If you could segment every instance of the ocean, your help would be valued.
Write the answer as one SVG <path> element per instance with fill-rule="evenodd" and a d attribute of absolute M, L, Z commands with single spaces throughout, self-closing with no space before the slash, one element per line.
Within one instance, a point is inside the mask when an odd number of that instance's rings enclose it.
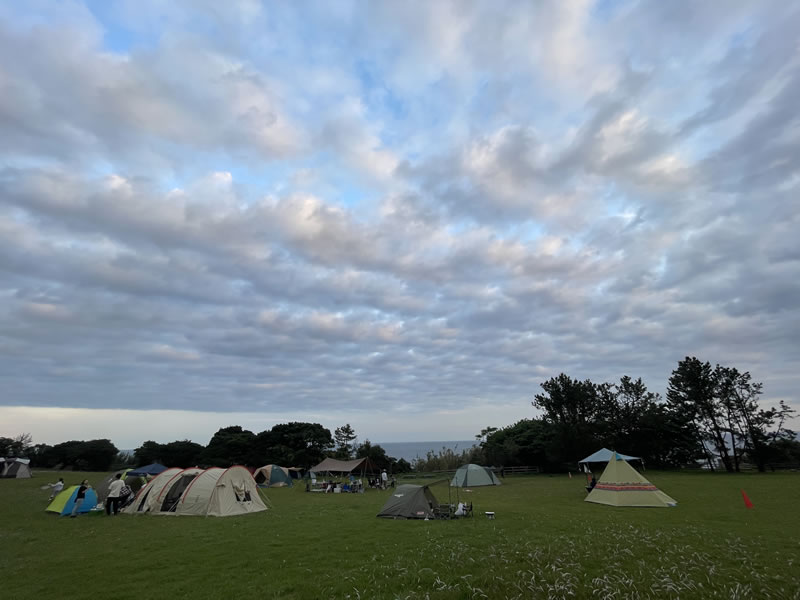
<path fill-rule="evenodd" d="M 409 462 L 417 458 L 424 458 L 430 450 L 436 455 L 444 448 L 452 449 L 456 454 L 478 444 L 474 439 L 467 441 L 437 441 L 415 442 L 374 442 L 379 445 L 386 451 L 386 455 L 398 459 L 403 458 Z"/>

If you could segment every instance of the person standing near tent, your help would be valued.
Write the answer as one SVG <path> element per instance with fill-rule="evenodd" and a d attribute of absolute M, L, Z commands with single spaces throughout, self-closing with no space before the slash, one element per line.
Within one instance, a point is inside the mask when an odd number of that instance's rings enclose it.
<path fill-rule="evenodd" d="M 118 473 L 115 477 L 114 481 L 110 484 L 105 506 L 106 514 L 111 515 L 113 509 L 113 513 L 116 517 L 119 511 L 120 493 L 125 484 L 121 478 L 121 474 Z"/>
<path fill-rule="evenodd" d="M 87 479 L 84 479 L 81 483 L 77 492 L 75 499 L 73 508 L 70 515 L 70 518 L 76 518 L 80 507 L 84 501 L 85 497 L 86 491 L 92 487 L 89 484 Z"/>
<path fill-rule="evenodd" d="M 383 469 L 381 475 L 381 485 L 382 489 L 386 489 L 387 487 L 388 476 L 386 471 L 387 470 Z"/>

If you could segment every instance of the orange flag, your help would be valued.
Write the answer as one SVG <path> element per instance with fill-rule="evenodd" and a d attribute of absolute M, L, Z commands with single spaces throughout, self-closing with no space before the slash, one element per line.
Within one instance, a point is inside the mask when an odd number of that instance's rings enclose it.
<path fill-rule="evenodd" d="M 746 508 L 750 509 L 754 508 L 754 506 L 743 489 L 740 489 Z"/>

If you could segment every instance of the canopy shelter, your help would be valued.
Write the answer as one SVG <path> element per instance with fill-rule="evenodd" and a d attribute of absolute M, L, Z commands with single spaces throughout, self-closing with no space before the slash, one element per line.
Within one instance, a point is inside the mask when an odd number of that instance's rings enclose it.
<path fill-rule="evenodd" d="M 675 500 L 660 490 L 634 469 L 626 461 L 621 455 L 615 453 L 615 457 L 610 460 L 599 480 L 584 501 L 614 506 L 637 507 L 670 507 L 678 504 Z"/>
<path fill-rule="evenodd" d="M 32 478 L 32 473 L 29 465 L 30 461 L 29 459 L 16 458 L 6 458 L 0 465 L 0 477 L 5 478 Z"/>
<path fill-rule="evenodd" d="M 331 458 L 327 458 L 310 470 L 314 472 L 318 473 L 334 473 L 338 474 L 365 473 L 379 473 L 380 469 L 367 457 L 348 461 L 342 461 Z"/>
<path fill-rule="evenodd" d="M 146 466 L 139 467 L 127 473 L 127 477 L 134 476 L 156 476 L 168 469 L 166 467 L 158 463 L 154 463 Z"/>
<path fill-rule="evenodd" d="M 45 510 L 49 512 L 54 512 L 60 515 L 70 515 L 75 504 L 75 500 L 80 486 L 74 485 L 61 491 L 50 503 Z M 89 488 L 85 490 L 84 500 L 77 512 L 81 514 L 90 512 L 98 502 L 96 494 L 93 489 Z"/>
<path fill-rule="evenodd" d="M 193 469 L 169 469 L 158 476 L 142 489 L 132 503 L 121 512 L 129 514 L 148 513 L 164 515 L 232 516 L 263 511 L 267 509 L 260 497 L 256 483 L 249 471 L 240 465 L 228 468 Z"/>
<path fill-rule="evenodd" d="M 402 484 L 397 487 L 389 497 L 377 516 L 386 518 L 401 519 L 435 519 L 435 512 L 439 507 L 439 503 L 427 485 Z"/>
<path fill-rule="evenodd" d="M 640 461 L 643 459 L 634 456 L 630 456 L 612 451 L 602 447 L 601 449 L 581 460 L 578 464 L 595 463 L 607 463 L 616 455 L 627 461 L 637 460 Z"/>
<path fill-rule="evenodd" d="M 501 482 L 490 468 L 484 466 L 473 464 L 467 464 L 459 467 L 450 483 L 451 487 L 473 487 L 495 485 L 501 485 Z"/>
<path fill-rule="evenodd" d="M 280 466 L 271 464 L 259 468 L 253 473 L 253 477 L 258 485 L 266 487 L 280 487 L 293 486 L 293 482 L 288 469 Z"/>

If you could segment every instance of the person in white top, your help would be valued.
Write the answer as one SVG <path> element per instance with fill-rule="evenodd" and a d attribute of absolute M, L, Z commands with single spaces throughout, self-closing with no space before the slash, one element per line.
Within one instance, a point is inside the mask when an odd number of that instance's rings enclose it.
<path fill-rule="evenodd" d="M 121 478 L 121 474 L 117 474 L 110 485 L 105 507 L 106 513 L 108 515 L 114 514 L 116 516 L 119 511 L 120 491 L 125 486 L 124 482 Z"/>
<path fill-rule="evenodd" d="M 64 486 L 64 482 L 63 478 L 59 478 L 57 482 L 53 484 L 49 484 L 52 489 L 51 495 L 49 499 L 52 500 L 63 490 Z"/>
<path fill-rule="evenodd" d="M 386 489 L 387 487 L 388 476 L 386 470 L 384 469 L 381 474 L 381 483 L 382 489 Z"/>

